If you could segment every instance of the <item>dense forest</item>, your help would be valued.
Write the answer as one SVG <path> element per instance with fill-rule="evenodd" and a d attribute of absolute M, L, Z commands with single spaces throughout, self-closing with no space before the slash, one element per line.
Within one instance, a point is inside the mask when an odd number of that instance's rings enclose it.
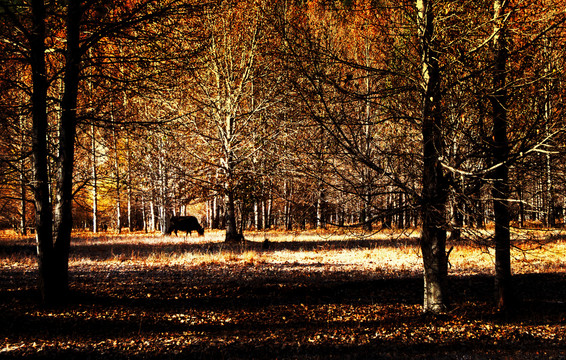
<path fill-rule="evenodd" d="M 425 278 L 424 311 L 442 312 L 445 304 L 444 281 L 448 259 L 447 242 L 473 235 L 475 230 L 494 226 L 491 245 L 496 248 L 496 281 L 499 306 L 504 309 L 508 302 L 510 227 L 561 227 L 566 216 L 564 129 L 563 113 L 566 48 L 565 9 L 559 1 L 477 0 L 242 1 L 130 0 L 39 1 L 1 0 L 0 11 L 0 226 L 37 234 L 42 293 L 46 299 L 64 294 L 71 229 L 166 231 L 171 215 L 195 215 L 206 228 L 226 229 L 226 242 L 238 241 L 247 229 L 297 229 L 346 226 L 370 233 L 385 228 L 420 228 Z"/>

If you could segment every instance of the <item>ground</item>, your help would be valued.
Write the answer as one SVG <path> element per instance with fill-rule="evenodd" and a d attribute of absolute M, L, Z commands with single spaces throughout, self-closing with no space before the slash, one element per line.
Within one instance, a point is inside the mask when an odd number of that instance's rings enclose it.
<path fill-rule="evenodd" d="M 368 237 L 314 231 L 309 233 L 249 233 L 244 245 L 225 245 L 222 233 L 209 232 L 203 237 L 162 236 L 158 234 L 75 234 L 70 262 L 70 296 L 68 304 L 58 307 L 43 307 L 38 300 L 33 238 L 4 233 L 0 239 L 0 358 L 34 359 L 38 358 L 113 359 L 181 358 L 210 359 L 470 359 L 566 359 L 566 245 L 560 234 L 536 236 L 547 240 L 521 243 L 522 251 L 515 250 L 513 264 L 515 287 L 519 303 L 516 311 L 506 315 L 498 314 L 492 307 L 493 281 L 492 277 L 493 257 L 490 250 L 472 242 L 455 244 L 450 256 L 450 281 L 451 305 L 447 315 L 433 317 L 422 313 L 422 289 L 421 262 L 416 233 L 382 233 Z M 263 250 L 262 243 L 267 236 L 271 247 Z"/>

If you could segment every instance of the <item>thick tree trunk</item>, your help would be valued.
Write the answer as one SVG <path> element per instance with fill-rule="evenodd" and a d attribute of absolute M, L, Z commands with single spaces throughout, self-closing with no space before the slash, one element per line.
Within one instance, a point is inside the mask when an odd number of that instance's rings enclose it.
<path fill-rule="evenodd" d="M 80 2 L 69 2 L 67 12 L 67 48 L 65 60 L 64 91 L 61 103 L 61 116 L 59 128 L 59 151 L 57 161 L 58 168 L 56 178 L 54 216 L 50 200 L 47 155 L 47 114 L 46 110 L 48 85 L 45 73 L 45 5 L 43 1 L 32 1 L 33 25 L 32 35 L 30 39 L 33 87 L 32 100 L 33 115 L 32 148 L 34 163 L 34 195 L 36 211 L 36 236 L 38 247 L 39 288 L 43 301 L 47 303 L 59 303 L 65 300 L 68 292 L 68 261 L 72 224 L 72 186 L 74 155 L 74 144 L 76 129 L 76 110 L 80 60 L 79 37 L 79 26 L 81 15 Z"/>
<path fill-rule="evenodd" d="M 225 172 L 224 192 L 225 216 L 224 215 L 226 233 L 225 238 L 225 242 L 239 242 L 242 236 L 238 234 L 236 220 L 234 188 L 234 174 L 235 168 L 234 153 L 232 147 L 232 141 L 234 140 L 235 120 L 233 116 L 227 115 L 225 118 L 225 126 L 223 129 L 224 132 L 223 145 L 225 157 L 222 161 L 222 166 Z"/>
<path fill-rule="evenodd" d="M 447 260 L 445 251 L 446 235 L 446 215 L 445 210 L 447 194 L 446 185 L 439 159 L 442 155 L 442 127 L 441 116 L 440 73 L 437 54 L 433 46 L 434 16 L 431 3 L 427 0 L 417 0 L 418 23 L 422 60 L 422 118 L 423 154 L 422 203 L 422 225 L 421 248 L 423 256 L 424 276 L 424 299 L 423 308 L 424 312 L 441 313 L 446 310 L 447 302 L 446 292 Z"/>
<path fill-rule="evenodd" d="M 54 280 L 51 262 L 53 250 L 52 217 L 52 208 L 49 184 L 47 157 L 47 113 L 46 109 L 48 84 L 46 76 L 45 51 L 45 1 L 33 0 L 32 4 L 33 28 L 30 35 L 31 61 L 33 89 L 31 98 L 32 104 L 32 143 L 33 165 L 33 189 L 35 205 L 36 235 L 38 258 L 39 282 L 39 289 L 44 302 L 50 301 L 55 295 L 53 284 Z"/>
<path fill-rule="evenodd" d="M 226 203 L 225 215 L 226 229 L 226 233 L 225 242 L 240 242 L 240 237 L 237 230 L 235 212 L 234 195 L 232 190 L 228 188 L 226 198 L 225 204 Z"/>
<path fill-rule="evenodd" d="M 81 13 L 80 2 L 69 1 L 67 12 L 67 46 L 64 81 L 64 92 L 61 104 L 62 111 L 59 129 L 59 145 L 58 168 L 56 184 L 56 199 L 54 211 L 55 240 L 54 269 L 56 276 L 56 289 L 59 302 L 65 299 L 68 292 L 68 263 L 73 219 L 72 218 L 73 179 L 75 144 L 77 117 L 77 101 L 81 55 L 79 44 Z"/>
<path fill-rule="evenodd" d="M 493 136 L 492 157 L 494 166 L 492 194 L 494 203 L 495 229 L 494 237 L 495 247 L 495 286 L 497 306 L 502 311 L 507 310 L 510 304 L 511 296 L 510 236 L 509 225 L 510 221 L 509 208 L 508 160 L 509 148 L 507 136 L 507 102 L 506 79 L 506 66 L 508 54 L 507 49 L 504 14 L 505 0 L 494 0 L 493 7 L 494 12 L 493 19 L 494 23 L 493 50 L 494 63 L 493 72 L 493 92 L 490 98 L 492 107 L 493 125 Z"/>

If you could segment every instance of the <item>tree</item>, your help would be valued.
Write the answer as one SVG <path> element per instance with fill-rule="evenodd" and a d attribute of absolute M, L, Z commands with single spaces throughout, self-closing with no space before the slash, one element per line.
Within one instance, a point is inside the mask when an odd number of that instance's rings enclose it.
<path fill-rule="evenodd" d="M 437 50 L 434 38 L 435 26 L 435 15 L 432 2 L 427 0 L 418 0 L 416 4 L 417 8 L 417 22 L 421 48 L 421 78 L 422 112 L 423 171 L 421 204 L 422 220 L 421 250 L 423 255 L 424 277 L 424 303 L 423 308 L 424 312 L 440 313 L 446 310 L 446 295 L 447 257 L 445 249 L 446 239 L 446 212 L 447 188 L 442 166 L 440 160 L 443 154 L 441 106 L 440 79 L 440 70 Z"/>
<path fill-rule="evenodd" d="M 71 237 L 72 221 L 73 178 L 76 132 L 78 123 L 79 87 L 85 52 L 91 47 L 113 34 L 117 34 L 165 15 L 175 15 L 190 14 L 194 8 L 186 3 L 173 1 L 159 4 L 149 0 L 130 3 L 114 8 L 93 2 L 68 1 L 62 4 L 33 0 L 28 5 L 9 1 L 1 1 L 2 17 L 22 34 L 16 41 L 16 49 L 23 53 L 23 59 L 28 62 L 31 69 L 31 82 L 33 179 L 33 189 L 36 212 L 36 235 L 38 247 L 39 286 L 43 301 L 51 303 L 64 301 L 68 292 L 68 261 Z M 54 184 L 54 203 L 51 203 L 50 176 L 48 169 L 49 150 L 47 144 L 48 126 L 51 112 L 48 92 L 53 80 L 62 73 L 62 96 L 58 101 L 60 108 L 57 125 L 58 138 L 55 164 L 56 172 Z M 60 52 L 64 54 L 64 58 L 59 57 Z"/>
<path fill-rule="evenodd" d="M 405 37 L 402 26 L 393 29 L 380 22 L 381 17 L 407 22 L 383 2 L 379 7 L 364 3 L 358 11 L 352 11 L 347 7 L 328 10 L 324 4 L 312 6 L 304 17 L 300 13 L 290 29 L 281 30 L 286 36 L 290 66 L 299 74 L 292 80 L 308 115 L 332 140 L 334 149 L 338 149 L 325 165 L 335 170 L 336 177 L 344 184 L 333 184 L 338 189 L 345 190 L 348 184 L 350 194 L 356 195 L 363 205 L 362 209 L 371 208 L 375 217 L 383 217 L 382 224 L 392 224 L 393 215 L 402 213 L 403 207 L 399 194 L 408 194 L 411 199 L 419 199 L 423 228 L 421 240 L 424 271 L 424 312 L 441 313 L 446 307 L 447 255 L 445 251 L 447 182 L 441 162 L 444 153 L 440 63 L 435 11 L 432 2 L 418 1 L 415 8 L 417 36 Z M 368 31 L 348 31 L 348 24 L 365 11 L 374 22 L 365 22 Z M 416 169 L 414 165 L 419 157 L 414 148 L 419 138 L 415 123 L 420 124 L 423 169 Z M 419 90 L 419 105 L 412 106 L 411 99 L 415 89 Z M 415 51 L 412 43 L 405 39 L 418 39 L 419 51 Z M 418 87 L 413 80 L 418 77 L 410 71 L 420 72 Z M 357 176 L 350 176 L 361 169 L 366 169 Z M 365 222 L 373 221 L 366 216 L 362 216 Z M 420 172 L 420 181 L 415 180 Z"/>
<path fill-rule="evenodd" d="M 210 168 L 210 177 L 217 184 L 212 188 L 224 198 L 226 233 L 226 242 L 240 241 L 240 236 L 236 222 L 236 203 L 239 189 L 245 189 L 248 177 L 245 164 L 249 164 L 260 154 L 264 137 L 274 137 L 268 122 L 275 117 L 265 116 L 271 104 L 277 99 L 277 73 L 274 67 L 275 63 L 267 51 L 271 39 L 265 30 L 267 26 L 262 10 L 263 2 L 244 1 L 221 3 L 214 14 L 209 14 L 205 20 L 210 33 L 207 49 L 201 66 L 190 72 L 190 88 L 184 96 L 191 96 L 191 102 L 186 105 L 188 109 L 198 109 L 189 117 L 190 131 L 196 134 L 202 150 L 193 153 Z"/>
<path fill-rule="evenodd" d="M 26 106 L 22 105 L 22 100 L 28 98 L 22 85 L 28 76 L 21 65 L 11 60 L 11 47 L 10 36 L 17 31 L 0 31 L 0 38 L 4 39 L 0 52 L 5 55 L 0 57 L 0 155 L 0 186 L 2 187 L 0 199 L 0 207 L 2 211 L 0 215 L 0 226 L 5 228 L 9 226 L 15 228 L 23 235 L 27 235 L 28 227 L 32 225 L 29 208 L 30 203 L 28 187 L 31 175 L 30 148 L 30 131 L 31 123 Z"/>
<path fill-rule="evenodd" d="M 46 9 L 43 1 L 35 0 L 31 3 L 32 20 L 30 33 L 25 29 L 30 50 L 30 63 L 32 71 L 32 82 L 33 86 L 31 98 L 32 108 L 32 143 L 34 194 L 36 213 L 36 237 L 38 245 L 38 266 L 40 275 L 39 282 L 40 291 L 45 302 L 55 302 L 62 289 L 66 294 L 67 278 L 55 279 L 53 268 L 57 266 L 52 263 L 56 257 L 51 254 L 54 250 L 52 232 L 52 214 L 49 187 L 49 179 L 47 167 L 47 94 L 48 86 L 46 69 L 45 52 L 46 48 L 45 43 L 46 34 L 45 25 Z M 12 12 L 4 3 L 3 5 L 6 12 Z"/>
<path fill-rule="evenodd" d="M 506 70 L 508 54 L 506 28 L 506 1 L 494 0 L 493 5 L 493 38 L 492 42 L 493 56 L 493 87 L 490 99 L 492 108 L 493 126 L 493 134 L 492 155 L 494 167 L 493 176 L 493 188 L 492 192 L 495 221 L 495 227 L 494 240 L 496 253 L 495 258 L 495 280 L 497 295 L 497 305 L 499 309 L 505 310 L 509 306 L 511 285 L 509 210 L 509 174 L 508 164 L 509 148 L 507 136 L 507 97 Z"/>

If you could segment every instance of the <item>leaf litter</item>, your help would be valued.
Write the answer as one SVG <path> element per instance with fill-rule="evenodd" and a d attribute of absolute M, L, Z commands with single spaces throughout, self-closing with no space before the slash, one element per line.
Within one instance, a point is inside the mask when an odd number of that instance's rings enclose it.
<path fill-rule="evenodd" d="M 47 308 L 40 305 L 35 287 L 37 276 L 30 239 L 23 248 L 18 239 L 19 251 L 8 251 L 12 240 L 2 238 L 0 269 L 0 358 L 77 358 L 141 359 L 152 358 L 300 359 L 365 358 L 389 359 L 408 358 L 423 359 L 566 358 L 566 307 L 565 244 L 558 240 L 514 262 L 515 286 L 522 301 L 516 312 L 503 316 L 494 311 L 492 305 L 492 259 L 489 253 L 473 245 L 458 245 L 451 254 L 450 283 L 451 307 L 445 315 L 435 317 L 421 313 L 422 291 L 421 261 L 416 240 L 393 242 L 381 239 L 344 241 L 329 239 L 306 241 L 281 239 L 271 234 L 273 247 L 263 251 L 259 237 L 241 246 L 228 246 L 210 234 L 203 240 L 140 235 L 134 236 L 107 236 L 103 239 L 85 235 L 76 235 L 70 261 L 70 300 L 65 306 Z M 542 250 L 554 255 L 545 257 Z"/>

